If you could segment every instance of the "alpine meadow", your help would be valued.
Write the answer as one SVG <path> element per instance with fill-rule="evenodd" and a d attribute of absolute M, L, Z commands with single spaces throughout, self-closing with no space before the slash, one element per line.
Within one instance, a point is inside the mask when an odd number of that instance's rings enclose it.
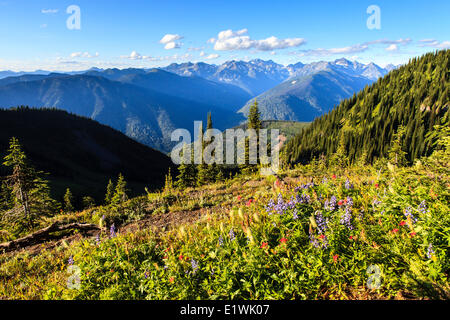
<path fill-rule="evenodd" d="M 155 1 L 137 1 L 133 5 L 120 1 L 100 10 L 100 1 L 80 1 L 69 10 L 56 1 L 38 4 L 30 1 L 27 10 L 10 3 L 1 6 L 10 17 L 0 14 L 0 30 L 10 32 L 6 24 L 19 25 L 13 17 L 42 21 L 41 26 L 28 22 L 11 33 L 10 47 L 0 54 L 0 181 L 0 300 L 120 300 L 193 301 L 264 302 L 270 315 L 273 300 L 448 300 L 450 296 L 450 57 L 448 3 L 410 4 L 411 18 L 430 12 L 422 22 L 426 32 L 411 22 L 392 21 L 392 12 L 401 12 L 399 4 L 380 0 L 377 5 L 353 0 L 336 8 L 327 0 L 318 1 L 325 7 L 303 1 L 295 4 L 235 3 L 240 12 L 227 11 L 225 5 L 191 1 L 189 8 L 178 0 L 169 6 Z M 167 317 L 199 313 L 210 304 L 174 305 Z M 223 25 L 238 26 L 247 19 L 249 29 L 223 29 Z M 109 19 L 116 21 L 126 15 L 127 25 L 112 25 Z M 202 316 L 215 317 L 218 306 Z M 333 20 L 334 28 L 323 26 L 325 19 Z M 299 17 L 281 8 L 290 7 Z"/>

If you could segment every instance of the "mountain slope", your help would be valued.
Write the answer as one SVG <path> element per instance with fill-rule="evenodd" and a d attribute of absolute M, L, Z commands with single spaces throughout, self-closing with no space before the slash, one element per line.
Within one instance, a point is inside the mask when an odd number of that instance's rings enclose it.
<path fill-rule="evenodd" d="M 359 76 L 352 76 L 344 73 L 331 70 L 327 70 L 300 77 L 292 78 L 256 97 L 258 101 L 262 119 L 271 120 L 311 121 L 315 118 L 327 112 L 334 106 L 344 99 L 349 97 L 355 92 L 360 90 L 372 82 L 370 79 Z M 239 112 L 247 116 L 253 100 L 250 100 Z"/>
<path fill-rule="evenodd" d="M 109 69 L 101 72 L 95 71 L 87 72 L 86 75 L 92 75 L 105 77 L 112 80 L 130 84 L 160 92 L 169 95 L 175 96 L 209 105 L 213 108 L 219 108 L 228 109 L 234 112 L 238 110 L 251 96 L 245 91 L 237 86 L 215 82 L 195 76 L 184 77 L 159 69 L 152 69 L 148 70 L 138 69 L 126 69 L 122 70 L 116 69 Z"/>
<path fill-rule="evenodd" d="M 73 115 L 61 110 L 20 108 L 16 110 L 0 110 L 0 154 L 3 159 L 9 144 L 9 139 L 14 136 L 18 138 L 32 164 L 40 170 L 50 173 L 49 179 L 56 197 L 60 200 L 67 186 L 71 188 L 74 194 L 80 197 L 87 195 L 94 196 L 98 202 L 103 200 L 105 189 L 109 179 L 116 179 L 119 173 L 123 173 L 129 183 L 132 194 L 142 194 L 145 186 L 152 187 L 159 187 L 163 185 L 164 177 L 172 163 L 170 158 L 159 152 L 143 145 L 127 137 L 123 134 L 113 129 L 86 118 Z M 7 174 L 1 166 L 1 175 Z"/>
<path fill-rule="evenodd" d="M 35 107 L 52 107 L 61 109 L 96 120 L 110 126 L 147 145 L 163 151 L 168 152 L 173 144 L 170 140 L 172 131 L 178 128 L 185 128 L 193 132 L 193 121 L 204 119 L 208 111 L 212 111 L 216 127 L 222 129 L 238 124 L 242 117 L 232 112 L 196 102 L 168 95 L 133 85 L 112 81 L 102 77 L 82 75 L 72 75 L 74 76 L 51 77 L 36 81 L 20 82 L 13 83 L 0 87 L 0 107 L 6 108 L 21 105 L 27 105 Z"/>
<path fill-rule="evenodd" d="M 289 163 L 306 162 L 322 153 L 329 155 L 336 151 L 341 134 L 350 159 L 354 160 L 366 152 L 369 160 L 387 155 L 392 138 L 400 124 L 407 128 L 404 145 L 408 160 L 412 161 L 431 152 L 433 142 L 425 139 L 427 133 L 432 130 L 435 124 L 450 125 L 449 111 L 450 107 L 449 79 L 450 61 L 450 50 L 443 50 L 438 52 L 427 54 L 422 57 L 411 60 L 409 64 L 403 66 L 391 72 L 371 86 L 343 102 L 329 113 L 317 119 L 286 145 L 285 151 L 286 159 Z"/>

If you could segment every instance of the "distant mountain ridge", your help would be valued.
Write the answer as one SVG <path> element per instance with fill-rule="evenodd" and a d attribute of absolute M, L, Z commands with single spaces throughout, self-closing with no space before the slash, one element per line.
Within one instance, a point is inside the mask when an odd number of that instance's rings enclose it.
<path fill-rule="evenodd" d="M 390 65 L 390 70 L 382 68 L 374 63 L 364 64 L 342 58 L 338 59 L 333 62 L 322 61 L 305 64 L 300 62 L 286 66 L 276 63 L 271 60 L 266 61 L 259 59 L 251 60 L 247 62 L 243 61 L 228 61 L 220 65 L 215 65 L 207 64 L 202 62 L 196 63 L 191 62 L 179 64 L 174 63 L 161 69 L 183 76 L 198 76 L 209 80 L 236 85 L 245 90 L 253 96 L 257 96 L 283 82 L 292 78 L 308 75 L 322 71 L 331 69 L 338 72 L 342 72 L 354 76 L 362 76 L 370 79 L 375 80 L 393 70 L 396 66 Z"/>
<path fill-rule="evenodd" d="M 20 81 L 0 86 L 0 107 L 7 108 L 22 105 L 26 105 L 34 107 L 48 107 L 57 108 L 90 118 L 110 126 L 147 145 L 168 153 L 174 144 L 171 140 L 172 131 L 179 128 L 184 128 L 193 131 L 193 121 L 205 119 L 208 112 L 213 111 L 216 128 L 221 129 L 229 128 L 243 120 L 242 116 L 228 110 L 166 94 L 157 91 L 126 83 L 110 80 L 102 76 L 79 75 L 57 76 L 31 81 Z"/>

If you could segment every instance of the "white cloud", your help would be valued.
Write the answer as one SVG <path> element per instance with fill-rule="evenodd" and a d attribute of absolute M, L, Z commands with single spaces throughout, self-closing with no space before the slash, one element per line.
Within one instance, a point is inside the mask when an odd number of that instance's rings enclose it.
<path fill-rule="evenodd" d="M 423 47 L 430 47 L 438 49 L 445 49 L 450 48 L 450 41 L 446 41 L 440 42 L 438 40 L 432 39 L 424 39 L 419 41 L 420 45 L 418 46 Z"/>
<path fill-rule="evenodd" d="M 211 54 L 207 56 L 206 59 L 210 60 L 219 58 L 221 56 L 218 54 Z"/>
<path fill-rule="evenodd" d="M 201 51 L 199 55 L 202 57 L 205 56 L 205 52 L 203 51 Z"/>
<path fill-rule="evenodd" d="M 96 53 L 92 55 L 88 52 L 75 52 L 70 55 L 71 58 L 94 58 L 99 56 L 99 54 L 97 51 Z"/>
<path fill-rule="evenodd" d="M 357 53 L 365 51 L 370 47 L 368 45 L 364 45 L 358 44 L 356 45 L 339 48 L 335 48 L 325 49 L 321 48 L 309 50 L 302 51 L 304 56 L 305 55 L 316 56 L 337 55 L 346 54 Z"/>
<path fill-rule="evenodd" d="M 382 39 L 371 41 L 364 43 L 364 45 L 382 44 L 386 44 L 393 45 L 391 44 L 402 45 L 406 45 L 412 42 L 412 39 L 408 38 L 404 39 L 400 38 L 402 39 L 394 40 Z"/>
<path fill-rule="evenodd" d="M 384 50 L 392 52 L 397 51 L 398 51 L 398 45 L 396 44 L 392 44 L 389 46 Z"/>
<path fill-rule="evenodd" d="M 41 13 L 46 14 L 54 14 L 58 13 L 59 10 L 57 9 L 43 9 L 42 8 Z"/>
<path fill-rule="evenodd" d="M 158 42 L 165 45 L 164 47 L 167 51 L 168 50 L 179 48 L 181 47 L 181 43 L 175 41 L 183 39 L 184 37 L 177 34 L 167 34 Z"/>
<path fill-rule="evenodd" d="M 218 51 L 225 51 L 242 50 L 255 49 L 259 51 L 272 51 L 275 49 L 281 49 L 299 46 L 306 43 L 305 39 L 301 38 L 297 38 L 279 39 L 274 36 L 261 40 L 253 40 L 247 34 L 249 30 L 245 29 L 236 31 L 230 30 L 221 31 L 218 35 L 217 39 L 213 38 L 207 41 L 210 43 L 214 43 L 214 49 Z"/>
<path fill-rule="evenodd" d="M 151 57 L 142 55 L 136 51 L 132 51 L 130 55 L 125 56 L 121 56 L 121 58 L 133 60 L 138 60 L 151 59 Z"/>
<path fill-rule="evenodd" d="M 175 42 L 167 42 L 169 43 L 165 44 L 164 49 L 169 50 L 173 49 L 180 48 L 180 44 Z"/>

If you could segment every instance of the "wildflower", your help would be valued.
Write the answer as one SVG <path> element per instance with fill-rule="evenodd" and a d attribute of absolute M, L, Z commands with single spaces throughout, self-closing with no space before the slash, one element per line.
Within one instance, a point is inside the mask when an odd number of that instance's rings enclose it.
<path fill-rule="evenodd" d="M 378 201 L 377 199 L 374 199 L 373 203 L 372 201 L 372 204 L 374 207 L 379 205 L 380 203 L 381 205 L 381 201 Z"/>
<path fill-rule="evenodd" d="M 238 202 L 239 201 L 240 201 L 242 197 L 239 195 L 237 197 Z"/>
<path fill-rule="evenodd" d="M 392 230 L 392 234 L 393 232 L 394 234 L 398 232 L 399 230 L 400 229 L 396 229 L 396 228 Z"/>
<path fill-rule="evenodd" d="M 235 235 L 233 229 L 230 229 L 229 236 L 232 242 L 235 238 Z"/>
<path fill-rule="evenodd" d="M 332 176 L 332 179 L 336 179 L 336 175 L 334 173 Z"/>
<path fill-rule="evenodd" d="M 411 210 L 413 209 L 410 207 L 406 208 L 405 211 L 404 215 L 405 215 L 408 220 L 409 217 L 412 223 L 413 223 L 417 222 L 417 219 L 413 216 Z"/>
<path fill-rule="evenodd" d="M 376 186 L 374 187 L 378 189 L 379 188 L 379 184 L 377 182 L 374 186 Z"/>
<path fill-rule="evenodd" d="M 328 223 L 328 219 L 325 219 L 320 211 L 317 211 L 315 215 L 315 218 L 317 225 L 319 233 L 323 234 L 326 232 Z"/>
<path fill-rule="evenodd" d="M 268 245 L 268 243 L 266 242 L 262 242 L 262 245 L 259 247 L 262 249 L 267 247 Z"/>
<path fill-rule="evenodd" d="M 434 252 L 432 244 L 429 244 L 427 251 L 427 255 L 428 259 L 432 259 Z"/>
<path fill-rule="evenodd" d="M 345 184 L 345 188 L 348 190 L 349 190 L 354 188 L 353 183 L 352 185 L 350 181 L 347 177 Z"/>
<path fill-rule="evenodd" d="M 219 245 L 222 246 L 223 244 L 223 237 L 221 236 L 219 236 L 219 240 L 217 241 L 219 241 Z"/>
<path fill-rule="evenodd" d="M 351 217 L 352 217 L 351 213 L 351 209 L 348 207 L 346 207 L 345 210 L 344 215 L 341 217 L 340 222 L 341 224 L 345 225 L 348 229 L 353 230 L 353 226 L 351 224 Z"/>
<path fill-rule="evenodd" d="M 426 204 L 426 201 L 424 200 L 419 204 L 418 209 L 420 213 L 425 214 L 428 212 Z"/>
<path fill-rule="evenodd" d="M 327 200 L 325 201 L 324 208 L 325 209 L 329 211 L 331 211 L 335 210 L 337 199 L 335 196 L 332 196 L 329 201 Z"/>
<path fill-rule="evenodd" d="M 348 207 L 349 206 L 353 206 L 354 203 L 352 198 L 349 196 L 345 199 L 345 202 Z"/>
<path fill-rule="evenodd" d="M 174 277 L 170 277 L 169 280 L 170 283 L 173 283 L 174 281 Z"/>
<path fill-rule="evenodd" d="M 322 181 L 322 184 L 326 184 L 328 181 L 328 180 L 325 176 Z"/>
<path fill-rule="evenodd" d="M 326 236 L 322 234 L 318 236 L 320 237 L 319 238 L 323 240 L 325 237 Z"/>
<path fill-rule="evenodd" d="M 294 210 L 293 213 L 293 219 L 295 220 L 299 219 L 298 218 L 297 210 Z"/>
<path fill-rule="evenodd" d="M 70 256 L 70 258 L 68 260 L 68 265 L 73 265 L 74 261 L 72 256 Z"/>
<path fill-rule="evenodd" d="M 179 258 L 179 260 L 183 260 L 184 259 L 183 255 L 180 255 Z"/>
<path fill-rule="evenodd" d="M 402 221 L 398 224 L 401 226 L 404 226 L 406 223 L 406 221 Z"/>
<path fill-rule="evenodd" d="M 115 226 L 113 223 L 110 228 L 110 238 L 114 238 L 116 235 L 116 231 Z"/>
<path fill-rule="evenodd" d="M 337 255 L 337 254 L 333 256 L 333 262 L 336 263 L 338 261 L 339 255 Z"/>
<path fill-rule="evenodd" d="M 410 237 L 414 237 L 416 234 L 416 232 L 411 232 L 410 235 Z"/>
<path fill-rule="evenodd" d="M 144 275 L 145 279 L 149 278 L 148 277 L 148 272 L 145 272 Z"/>
<path fill-rule="evenodd" d="M 98 234 L 96 237 L 96 243 L 98 246 L 101 242 L 100 237 Z"/>
<path fill-rule="evenodd" d="M 349 240 L 353 240 L 353 236 L 349 236 Z"/>
<path fill-rule="evenodd" d="M 280 243 L 284 244 L 287 243 L 287 239 L 283 237 L 284 238 L 280 239 Z"/>
<path fill-rule="evenodd" d="M 193 271 L 193 273 L 196 273 L 199 267 L 197 262 L 193 259 L 191 260 L 191 264 Z"/>

